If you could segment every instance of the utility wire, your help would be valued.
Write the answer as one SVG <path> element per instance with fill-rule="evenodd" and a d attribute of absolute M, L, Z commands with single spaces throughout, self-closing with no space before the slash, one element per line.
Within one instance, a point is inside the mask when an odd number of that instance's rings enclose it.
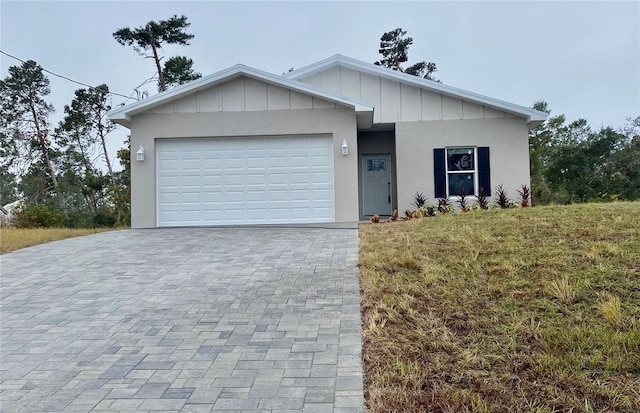
<path fill-rule="evenodd" d="M 92 89 L 97 89 L 96 87 L 77 81 L 65 76 L 55 73 L 40 66 L 44 72 L 46 72 L 52 75 L 66 80 Z M 26 64 L 26 61 L 10 54 L 0 49 L 0 53 L 1 53 L 9 57 L 19 61 Z M 128 99 L 135 99 L 135 98 L 114 92 L 109 92 L 109 94 L 122 97 Z"/>

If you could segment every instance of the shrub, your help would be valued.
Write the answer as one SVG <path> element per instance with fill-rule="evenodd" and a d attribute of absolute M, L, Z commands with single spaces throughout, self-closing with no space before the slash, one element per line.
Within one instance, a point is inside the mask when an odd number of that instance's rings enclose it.
<path fill-rule="evenodd" d="M 520 207 L 527 207 L 531 206 L 531 190 L 526 185 L 522 185 L 520 190 L 517 191 L 520 197 Z"/>
<path fill-rule="evenodd" d="M 468 212 L 469 208 L 466 194 L 465 194 L 464 190 L 462 191 L 461 191 L 458 198 L 457 203 L 462 213 L 463 212 Z"/>
<path fill-rule="evenodd" d="M 501 184 L 496 187 L 497 198 L 496 203 L 500 208 L 505 209 L 510 208 L 510 204 L 511 204 L 510 200 L 507 195 L 507 193 L 502 184 Z"/>
<path fill-rule="evenodd" d="M 420 209 L 426 218 L 427 217 L 432 217 L 436 215 L 437 209 L 435 206 L 431 205 L 423 205 Z"/>
<path fill-rule="evenodd" d="M 617 202 L 621 200 L 620 195 L 618 194 L 598 193 L 597 197 L 592 197 L 588 199 L 589 204 L 590 203 L 600 203 Z"/>
<path fill-rule="evenodd" d="M 488 195 L 483 187 L 480 187 L 478 192 L 476 201 L 479 208 L 485 210 L 489 209 L 489 202 Z"/>
<path fill-rule="evenodd" d="M 380 219 L 379 215 L 376 214 L 371 217 L 371 222 L 373 223 L 377 223 L 381 220 Z"/>
<path fill-rule="evenodd" d="M 416 192 L 414 196 L 414 200 L 412 204 L 413 205 L 418 209 L 419 209 L 424 206 L 427 202 L 427 198 L 421 193 Z"/>
<path fill-rule="evenodd" d="M 63 226 L 65 220 L 65 216 L 64 212 L 50 209 L 50 208 L 43 204 L 38 205 L 30 204 L 31 205 L 26 205 L 19 210 L 16 215 L 16 226 L 21 228 L 44 227 L 59 227 Z"/>
<path fill-rule="evenodd" d="M 93 226 L 92 219 L 94 216 L 87 212 L 83 212 L 75 211 L 71 212 L 67 211 L 63 226 L 70 228 L 88 228 Z"/>
<path fill-rule="evenodd" d="M 444 214 L 448 213 L 453 212 L 453 208 L 448 198 L 439 198 L 438 201 L 438 205 L 437 209 L 440 214 Z"/>
<path fill-rule="evenodd" d="M 94 227 L 113 227 L 116 223 L 116 219 L 113 215 L 109 213 L 104 211 L 100 211 L 93 217 L 92 221 Z"/>

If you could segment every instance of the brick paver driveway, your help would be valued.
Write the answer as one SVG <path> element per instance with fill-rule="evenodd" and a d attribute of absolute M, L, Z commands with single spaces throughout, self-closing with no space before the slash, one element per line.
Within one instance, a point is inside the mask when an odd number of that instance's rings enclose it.
<path fill-rule="evenodd" d="M 63 412 L 165 411 L 188 412 L 231 411 L 254 412 L 299 411 L 312 412 L 359 412 L 363 410 L 359 297 L 357 274 L 357 229 L 334 226 L 328 228 L 294 227 L 226 228 L 188 228 L 116 231 L 51 243 L 1 256 L 0 312 L 1 320 L 0 409 L 4 412 Z"/>

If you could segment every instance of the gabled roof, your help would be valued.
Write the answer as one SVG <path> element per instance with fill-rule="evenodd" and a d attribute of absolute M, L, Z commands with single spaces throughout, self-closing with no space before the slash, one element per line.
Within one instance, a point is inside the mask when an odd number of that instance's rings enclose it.
<path fill-rule="evenodd" d="M 530 127 L 534 127 L 547 119 L 547 113 L 475 93 L 411 75 L 337 54 L 336 55 L 288 73 L 284 76 L 290 79 L 300 79 L 317 73 L 333 67 L 339 66 L 381 77 L 386 79 L 403 83 L 438 93 L 488 106 L 520 116 L 525 117 Z"/>
<path fill-rule="evenodd" d="M 363 102 L 315 88 L 305 83 L 292 79 L 262 71 L 242 64 L 238 64 L 229 68 L 176 87 L 129 105 L 114 109 L 108 113 L 109 118 L 116 123 L 129 127 L 132 116 L 170 102 L 190 95 L 241 76 L 245 76 L 274 85 L 332 102 L 341 105 L 354 108 L 357 113 L 373 112 L 373 106 Z"/>

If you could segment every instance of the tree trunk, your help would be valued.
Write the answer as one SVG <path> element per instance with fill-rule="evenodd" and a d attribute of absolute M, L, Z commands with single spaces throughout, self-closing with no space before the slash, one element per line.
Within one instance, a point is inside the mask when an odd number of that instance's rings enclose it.
<path fill-rule="evenodd" d="M 106 162 L 112 186 L 115 187 L 116 185 L 115 178 L 110 160 L 107 149 L 104 128 L 101 122 L 101 119 L 98 119 L 98 132 L 100 137 L 103 154 L 105 158 L 105 162 Z"/>
<path fill-rule="evenodd" d="M 45 162 L 51 176 L 52 182 L 54 187 L 54 191 L 58 196 L 59 201 L 60 199 L 60 195 L 58 181 L 48 153 L 48 148 L 44 137 L 40 138 L 41 151 L 43 151 Z"/>
<path fill-rule="evenodd" d="M 160 58 L 158 56 L 156 42 L 149 25 L 147 25 L 147 30 L 151 39 L 151 44 L 153 55 L 156 65 L 158 73 L 159 79 L 159 83 L 160 91 L 166 91 L 166 86 L 161 66 L 160 62 Z"/>
<path fill-rule="evenodd" d="M 93 216 L 97 214 L 97 202 L 95 194 L 95 191 L 91 190 L 88 194 L 84 196 L 88 207 L 90 212 Z"/>
<path fill-rule="evenodd" d="M 91 163 L 87 154 L 87 150 L 84 146 L 81 138 L 76 138 L 78 146 L 80 149 L 82 156 L 82 161 L 84 165 L 85 169 L 85 173 L 90 173 L 88 174 L 94 175 L 94 169 Z M 90 211 L 93 215 L 97 214 L 98 209 L 97 204 L 96 192 L 94 189 L 90 189 L 84 197 Z"/>
<path fill-rule="evenodd" d="M 37 114 L 35 108 L 31 102 L 30 107 L 39 143 L 47 169 L 49 170 L 54 188 L 54 192 L 58 195 L 58 202 L 60 202 L 60 198 L 59 187 L 55 172 L 49 156 L 48 149 L 49 149 L 46 140 L 46 131 L 42 131 L 40 127 L 38 115 Z"/>

